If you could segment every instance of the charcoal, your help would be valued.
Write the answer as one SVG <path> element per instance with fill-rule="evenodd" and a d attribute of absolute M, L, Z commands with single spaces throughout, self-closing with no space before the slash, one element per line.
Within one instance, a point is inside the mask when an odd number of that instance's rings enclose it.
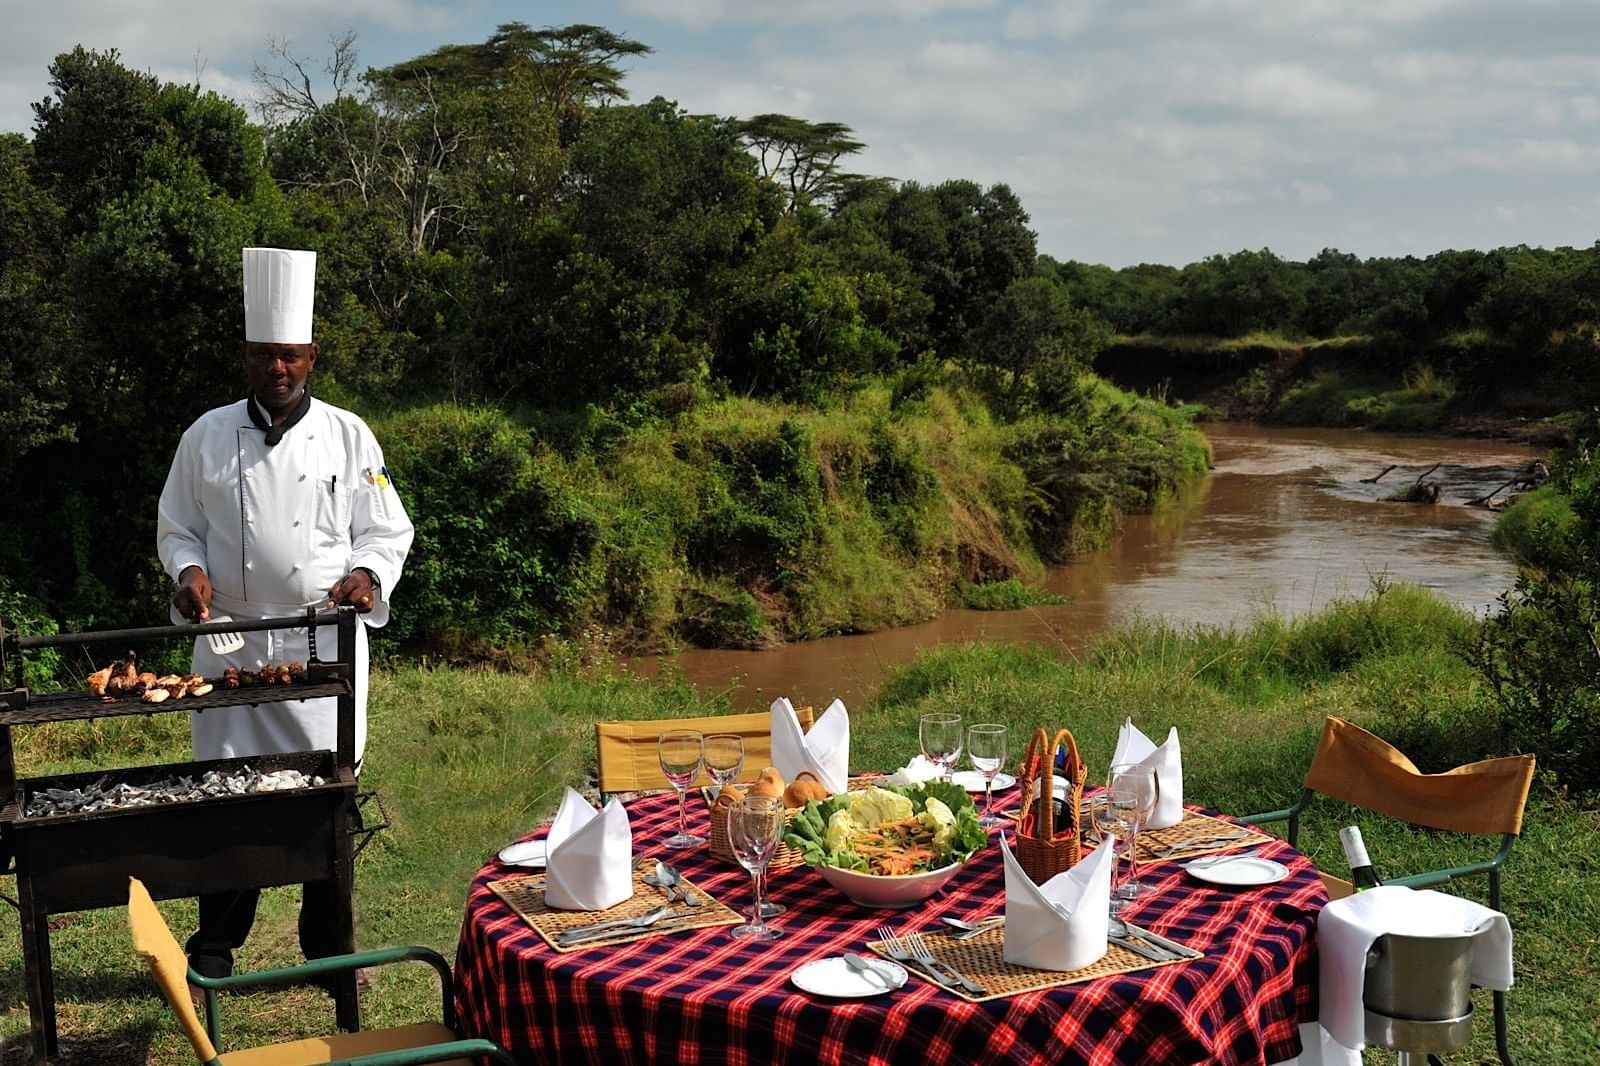
<path fill-rule="evenodd" d="M 34 818 L 204 800 L 216 798 L 321 786 L 327 783 L 325 778 L 289 768 L 266 773 L 246 765 L 229 775 L 217 770 L 208 770 L 197 780 L 188 775 L 176 775 L 140 785 L 121 782 L 111 785 L 105 776 L 86 786 L 74 789 L 50 788 L 37 789 L 29 795 L 24 816 Z"/>

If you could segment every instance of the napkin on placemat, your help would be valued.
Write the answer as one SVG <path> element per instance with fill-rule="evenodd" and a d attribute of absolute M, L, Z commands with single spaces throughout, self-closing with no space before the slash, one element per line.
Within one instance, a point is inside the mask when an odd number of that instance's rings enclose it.
<path fill-rule="evenodd" d="M 888 786 L 912 786 L 942 777 L 944 772 L 943 767 L 918 753 L 907 765 L 887 777 L 884 783 Z"/>
<path fill-rule="evenodd" d="M 1014 857 L 1002 833 L 1001 840 L 1005 880 L 1005 926 L 1003 958 L 1006 963 L 1044 970 L 1069 971 L 1088 966 L 1103 957 L 1108 949 L 1108 923 L 1111 871 L 1115 862 L 1112 837 L 1070 869 L 1051 878 L 1042 885 L 1035 885 Z"/>
<path fill-rule="evenodd" d="M 787 781 L 792 781 L 801 771 L 814 772 L 831 794 L 846 793 L 848 786 L 849 736 L 849 718 L 843 703 L 836 698 L 814 723 L 808 733 L 803 733 L 790 701 L 780 696 L 771 706 L 771 742 L 773 765 Z"/>
<path fill-rule="evenodd" d="M 567 788 L 547 836 L 547 858 L 545 900 L 549 907 L 564 910 L 604 910 L 634 895 L 631 827 L 624 807 L 614 798 L 598 813 L 577 791 Z"/>
<path fill-rule="evenodd" d="M 1368 951 L 1379 936 L 1391 934 L 1419 937 L 1450 937 L 1474 934 L 1470 972 L 1473 985 L 1505 992 L 1513 983 L 1511 930 L 1506 915 L 1470 900 L 1440 892 L 1390 885 L 1380 886 L 1330 902 L 1318 915 L 1318 947 L 1320 978 L 1320 1011 L 1322 1027 L 1342 1045 L 1359 1050 L 1366 1041 L 1363 996 Z"/>
<path fill-rule="evenodd" d="M 1126 763 L 1149 765 L 1155 770 L 1159 791 L 1156 808 L 1145 826 L 1152 829 L 1167 828 L 1178 824 L 1184 817 L 1181 754 L 1177 728 L 1173 727 L 1164 743 L 1158 748 L 1134 724 L 1129 716 L 1121 727 L 1111 765 Z"/>

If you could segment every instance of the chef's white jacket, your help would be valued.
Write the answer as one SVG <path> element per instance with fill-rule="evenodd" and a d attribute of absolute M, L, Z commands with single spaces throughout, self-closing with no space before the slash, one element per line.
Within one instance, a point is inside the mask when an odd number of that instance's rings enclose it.
<path fill-rule="evenodd" d="M 413 526 L 388 477 L 378 442 L 360 417 L 312 398 L 307 414 L 271 448 L 264 443 L 265 432 L 251 423 L 246 400 L 207 412 L 184 432 L 159 501 L 157 546 L 162 565 L 175 581 L 189 565 L 202 566 L 213 586 L 211 613 L 239 619 L 292 615 L 325 603 L 332 586 L 357 566 L 369 569 L 380 581 L 373 611 L 360 616 L 355 650 L 356 761 L 359 768 L 365 742 L 367 673 L 366 626 L 382 627 L 413 536 Z M 336 748 L 337 700 L 322 698 L 191 712 L 191 734 L 196 760 Z M 214 679 L 228 666 L 251 669 L 309 659 L 305 629 L 244 632 L 245 649 L 226 657 L 215 656 L 204 637 L 195 641 L 193 671 Z M 331 660 L 337 648 L 337 627 L 323 625 L 316 634 L 320 657 Z"/>

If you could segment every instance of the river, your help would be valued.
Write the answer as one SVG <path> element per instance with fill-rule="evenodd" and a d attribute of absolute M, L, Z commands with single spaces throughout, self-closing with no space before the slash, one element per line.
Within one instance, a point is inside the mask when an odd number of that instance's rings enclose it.
<path fill-rule="evenodd" d="M 888 671 L 928 648 L 953 641 L 1002 640 L 1048 642 L 1074 652 L 1105 630 L 1139 617 L 1160 617 L 1179 626 L 1244 623 L 1268 609 L 1290 618 L 1319 608 L 1336 598 L 1365 595 L 1376 576 L 1419 584 L 1474 612 L 1484 613 L 1516 577 L 1513 563 L 1489 544 L 1493 513 L 1463 504 L 1496 488 L 1541 451 L 1505 442 L 1378 434 L 1334 429 L 1279 429 L 1223 424 L 1206 427 L 1214 450 L 1214 470 L 1182 498 L 1156 514 L 1128 517 L 1111 547 L 1050 571 L 1045 587 L 1068 598 L 1066 604 L 1007 612 L 947 611 L 928 623 L 869 634 L 823 639 L 766 651 L 693 650 L 674 659 L 686 680 L 706 692 L 728 692 L 737 711 L 764 707 L 780 694 L 820 708 L 837 696 L 849 706 L 864 703 Z M 1426 478 L 1442 485 L 1438 505 L 1384 502 L 1383 497 L 1410 485 L 1434 463 L 1442 464 Z M 659 661 L 644 658 L 631 664 L 640 673 L 657 673 Z M 1392 465 L 1397 467 L 1375 483 L 1362 483 Z"/>

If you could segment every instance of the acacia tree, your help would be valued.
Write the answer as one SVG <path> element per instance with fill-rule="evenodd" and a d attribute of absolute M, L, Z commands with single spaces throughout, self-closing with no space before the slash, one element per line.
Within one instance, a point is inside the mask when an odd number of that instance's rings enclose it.
<path fill-rule="evenodd" d="M 756 156 L 762 176 L 779 183 L 786 189 L 787 200 L 786 213 L 793 214 L 797 209 L 833 197 L 847 188 L 855 189 L 861 177 L 841 172 L 839 160 L 860 150 L 866 145 L 853 137 L 851 128 L 843 123 L 829 122 L 816 123 L 788 115 L 768 113 L 737 123 L 739 132 Z"/>

